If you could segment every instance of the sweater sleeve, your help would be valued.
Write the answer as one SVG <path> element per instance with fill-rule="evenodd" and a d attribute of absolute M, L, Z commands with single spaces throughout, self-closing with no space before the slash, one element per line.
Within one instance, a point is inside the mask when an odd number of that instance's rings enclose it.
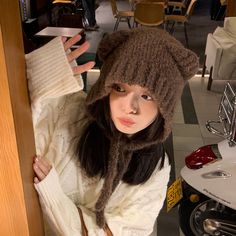
<path fill-rule="evenodd" d="M 80 219 L 77 208 L 73 203 L 63 192 L 59 183 L 58 175 L 57 175 L 56 171 L 53 167 L 50 172 L 44 180 L 37 184 L 34 184 L 36 189 L 39 194 L 39 198 L 41 207 L 48 222 L 56 235 L 65 236 L 70 236 L 81 235 L 81 224 Z"/>
<path fill-rule="evenodd" d="M 127 188 L 134 188 L 134 192 L 124 199 L 122 203 L 113 207 L 109 207 L 105 214 L 108 225 L 114 236 L 146 236 L 152 233 L 155 221 L 163 205 L 166 195 L 167 185 L 169 178 L 170 167 L 169 164 L 165 164 L 164 168 L 156 172 L 145 184 L 135 187 L 126 185 Z M 53 224 L 53 225 L 57 230 L 57 235 L 80 235 L 80 227 L 79 214 L 75 205 L 63 192 L 57 179 L 42 181 L 35 186 L 39 194 L 42 207 L 43 210 Z M 94 212 L 82 206 L 79 206 L 82 211 L 84 221 L 87 228 L 89 236 L 94 236 L 96 235 L 101 236 L 105 235 L 104 231 L 96 226 L 96 217 Z M 125 196 L 125 192 L 116 192 L 113 194 L 120 194 Z M 50 173 L 51 177 L 47 175 L 46 179 L 52 178 L 53 173 Z"/>
<path fill-rule="evenodd" d="M 52 168 L 50 172 L 43 181 L 34 185 L 39 195 L 40 204 L 47 221 L 50 225 L 50 228 L 54 230 L 55 235 L 60 236 L 78 236 L 82 235 L 81 226 L 80 216 L 77 207 L 73 202 L 63 191 L 60 185 L 58 175 L 55 169 L 56 168 Z M 87 226 L 89 236 L 106 236 L 103 230 L 98 228 L 94 223 L 91 228 Z M 94 216 L 94 214 L 88 210 L 82 209 L 83 215 L 89 212 L 89 217 Z"/>
<path fill-rule="evenodd" d="M 73 74 L 71 66 L 75 66 L 76 62 L 69 63 L 67 59 L 67 53 L 70 51 L 65 52 L 63 43 L 61 37 L 57 37 L 42 47 L 30 53 L 25 55 L 26 63 L 27 68 L 26 69 L 28 81 L 28 86 L 30 94 L 32 111 L 33 115 L 33 120 L 34 124 L 37 123 L 38 117 L 40 116 L 45 100 L 53 98 L 57 98 L 67 94 L 72 93 L 79 91 L 83 89 L 83 82 L 81 77 L 76 78 Z"/>

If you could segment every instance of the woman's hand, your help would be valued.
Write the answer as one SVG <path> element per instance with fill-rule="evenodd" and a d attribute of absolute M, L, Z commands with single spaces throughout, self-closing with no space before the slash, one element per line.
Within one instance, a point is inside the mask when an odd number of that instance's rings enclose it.
<path fill-rule="evenodd" d="M 75 59 L 80 56 L 87 51 L 90 46 L 88 42 L 86 41 L 76 49 L 69 53 L 67 56 L 69 62 L 73 61 Z M 72 68 L 75 75 L 80 74 L 92 68 L 95 64 L 95 63 L 93 60 L 82 65 L 77 66 Z M 64 44 L 65 51 L 69 49 L 79 41 L 80 41 L 81 37 L 81 35 L 75 35 L 75 36 L 67 40 L 67 38 L 66 37 L 62 37 L 62 40 Z"/>
<path fill-rule="evenodd" d="M 33 169 L 36 175 L 34 178 L 34 183 L 37 184 L 45 178 L 49 173 L 52 167 L 50 163 L 46 160 L 41 158 L 42 157 L 37 156 L 35 157 L 34 158 Z"/>

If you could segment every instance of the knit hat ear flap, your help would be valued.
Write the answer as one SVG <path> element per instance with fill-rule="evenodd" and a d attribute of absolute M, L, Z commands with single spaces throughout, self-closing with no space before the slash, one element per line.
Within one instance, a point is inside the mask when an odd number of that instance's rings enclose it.
<path fill-rule="evenodd" d="M 187 80 L 194 76 L 197 73 L 199 65 L 199 61 L 197 55 L 195 54 L 191 51 L 185 48 L 181 47 L 176 47 L 176 43 L 177 43 L 181 44 L 177 41 L 174 41 L 167 44 L 166 43 L 166 47 L 168 51 L 171 55 L 172 57 L 175 61 L 179 71 L 184 80 Z"/>
<path fill-rule="evenodd" d="M 98 48 L 97 52 L 98 56 L 101 61 L 105 61 L 109 54 L 113 52 L 114 50 L 115 49 L 129 38 L 131 34 L 130 31 L 125 30 L 121 30 L 121 31 L 114 32 L 111 36 L 110 34 L 105 36 L 104 37 L 101 41 Z"/>

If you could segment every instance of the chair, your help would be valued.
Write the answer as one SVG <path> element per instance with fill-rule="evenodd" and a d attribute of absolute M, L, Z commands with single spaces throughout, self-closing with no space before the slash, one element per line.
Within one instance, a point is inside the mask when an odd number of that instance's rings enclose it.
<path fill-rule="evenodd" d="M 80 1 L 76 0 L 54 0 L 51 5 L 51 14 L 54 14 L 54 17 L 51 16 L 51 18 L 54 18 L 55 23 L 50 25 L 54 25 L 58 27 L 66 27 L 79 28 L 83 28 L 84 26 L 84 10 L 82 5 Z"/>
<path fill-rule="evenodd" d="M 166 5 L 168 4 L 168 0 L 139 0 L 139 2 L 151 2 L 164 3 L 162 4 Z"/>
<path fill-rule="evenodd" d="M 208 34 L 207 39 L 205 51 L 205 57 L 202 74 L 203 78 L 207 69 L 209 72 L 209 78 L 207 88 L 207 90 L 210 90 L 212 85 L 213 80 L 236 80 L 236 17 L 229 17 L 224 19 L 224 27 L 217 27 L 213 34 L 211 33 Z"/>
<path fill-rule="evenodd" d="M 185 12 L 187 7 L 188 7 L 190 0 L 169 0 L 167 6 L 168 6 L 167 9 L 167 13 L 172 15 L 176 15 L 177 13 L 177 15 L 181 14 L 182 15 L 184 10 Z"/>
<path fill-rule="evenodd" d="M 170 29 L 169 30 L 170 34 L 172 34 L 174 33 L 174 29 L 175 23 L 182 23 L 184 26 L 184 30 L 186 43 L 187 47 L 189 47 L 187 31 L 187 24 L 189 21 L 196 3 L 198 1 L 196 0 L 191 0 L 188 6 L 187 7 L 186 12 L 185 14 L 177 15 L 174 14 L 166 15 L 165 19 L 168 25 L 169 22 L 172 22 L 172 25 Z M 169 3 L 170 5 L 170 2 Z"/>
<path fill-rule="evenodd" d="M 113 16 L 117 19 L 115 24 L 113 32 L 114 31 L 116 31 L 120 22 L 127 22 L 129 28 L 131 28 L 130 20 L 133 16 L 134 18 L 134 12 L 132 11 L 119 11 L 117 7 L 116 0 L 110 0 Z"/>
<path fill-rule="evenodd" d="M 138 4 L 137 2 L 134 12 L 134 21 L 137 27 L 138 24 L 146 26 L 158 26 L 163 24 L 163 25 L 165 29 L 165 24 L 164 26 L 165 20 L 165 8 L 164 3 L 154 2 L 139 2 Z"/>
<path fill-rule="evenodd" d="M 131 7 L 132 10 L 135 10 L 136 4 L 140 3 L 141 2 L 155 2 L 164 4 L 165 8 L 166 9 L 167 9 L 168 3 L 169 0 L 129 0 Z"/>

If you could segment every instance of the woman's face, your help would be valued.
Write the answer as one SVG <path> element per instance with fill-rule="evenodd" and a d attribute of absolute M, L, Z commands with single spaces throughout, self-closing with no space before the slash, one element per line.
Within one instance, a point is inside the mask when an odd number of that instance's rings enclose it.
<path fill-rule="evenodd" d="M 111 117 L 114 124 L 117 129 L 121 132 L 130 135 L 134 134 L 144 129 L 148 126 L 154 121 L 157 116 L 158 112 L 158 107 L 157 102 L 153 99 L 148 90 L 138 85 L 130 85 L 123 83 L 118 84 L 114 84 L 112 90 L 110 94 L 110 107 Z"/>

